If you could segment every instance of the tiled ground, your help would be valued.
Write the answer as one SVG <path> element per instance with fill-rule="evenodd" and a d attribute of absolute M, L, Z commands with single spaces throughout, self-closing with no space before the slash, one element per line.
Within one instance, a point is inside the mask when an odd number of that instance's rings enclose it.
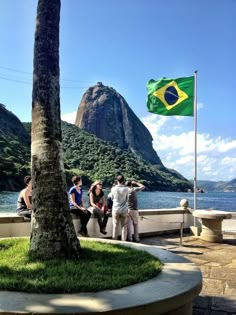
<path fill-rule="evenodd" d="M 180 240 L 178 235 L 162 235 L 160 236 L 142 238 L 140 243 L 155 245 L 159 246 L 164 249 L 168 250 L 179 255 L 182 255 L 190 260 L 200 267 L 203 277 L 203 288 L 200 295 L 193 301 L 193 315 L 236 315 L 236 235 L 224 235 L 223 243 L 211 243 L 203 241 L 193 236 L 186 235 L 184 236 L 182 246 L 180 246 Z"/>

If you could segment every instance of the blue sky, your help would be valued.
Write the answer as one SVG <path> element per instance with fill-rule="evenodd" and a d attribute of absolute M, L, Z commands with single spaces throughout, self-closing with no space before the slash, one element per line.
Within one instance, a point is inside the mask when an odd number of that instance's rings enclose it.
<path fill-rule="evenodd" d="M 198 179 L 213 180 L 230 180 L 236 177 L 236 129 L 234 125 L 236 114 L 234 95 L 236 80 L 235 72 L 236 68 L 235 56 L 236 46 L 236 0 L 171 0 L 167 1 L 153 0 L 88 0 L 84 1 L 72 0 L 61 0 L 60 53 L 61 89 L 61 111 L 63 120 L 73 122 L 83 94 L 88 87 L 99 81 L 113 88 L 122 95 L 135 113 L 149 129 L 153 137 L 153 145 L 165 166 L 175 169 L 190 180 L 194 175 L 194 146 L 193 117 L 166 117 L 148 113 L 146 106 L 146 82 L 150 79 L 158 79 L 164 76 L 172 78 L 193 75 L 194 70 L 198 70 Z M 31 121 L 33 46 L 37 0 L 0 0 L 0 101 L 22 121 Z"/>

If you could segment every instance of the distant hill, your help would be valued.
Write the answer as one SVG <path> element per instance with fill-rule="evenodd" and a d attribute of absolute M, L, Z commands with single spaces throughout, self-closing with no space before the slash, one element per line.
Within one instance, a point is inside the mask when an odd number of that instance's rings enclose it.
<path fill-rule="evenodd" d="M 116 176 L 121 173 L 127 178 L 135 179 L 143 182 L 147 188 L 153 190 L 176 191 L 187 191 L 187 189 L 192 188 L 192 184 L 177 172 L 158 165 L 153 165 L 134 154 L 129 150 L 123 150 L 118 146 L 98 138 L 74 125 L 62 121 L 62 130 L 64 153 L 64 161 L 68 185 L 71 185 L 70 179 L 73 174 L 81 174 L 85 185 L 90 185 L 90 183 L 96 179 L 101 178 L 107 187 L 111 186 Z M 0 106 L 0 153 L 0 191 L 6 190 L 17 191 L 23 187 L 23 177 L 30 172 L 30 135 L 31 123 L 21 123 L 19 119 L 12 113 L 6 109 L 4 105 Z"/>
<path fill-rule="evenodd" d="M 206 190 L 204 191 L 218 192 L 222 191 L 229 192 L 236 192 L 236 178 L 230 181 L 212 181 L 198 180 L 197 182 L 197 186 L 200 188 Z"/>

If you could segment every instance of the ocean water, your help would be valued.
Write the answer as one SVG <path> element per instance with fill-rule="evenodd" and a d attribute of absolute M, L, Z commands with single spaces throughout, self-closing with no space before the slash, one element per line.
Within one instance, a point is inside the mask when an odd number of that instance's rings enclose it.
<path fill-rule="evenodd" d="M 179 207 L 180 201 L 182 199 L 187 199 L 189 202 L 189 207 L 194 208 L 194 193 L 168 192 L 163 192 L 157 191 L 155 192 L 138 192 L 138 203 L 139 209 L 151 209 L 174 208 Z M 212 209 L 219 210 L 236 212 L 236 193 L 227 192 L 210 192 L 206 193 L 197 193 L 197 209 Z M 0 212 L 15 212 L 17 199 L 19 193 L 13 192 L 0 192 Z M 88 204 L 87 191 L 84 191 L 84 201 L 86 207 Z M 109 191 L 105 191 L 106 195 Z"/>

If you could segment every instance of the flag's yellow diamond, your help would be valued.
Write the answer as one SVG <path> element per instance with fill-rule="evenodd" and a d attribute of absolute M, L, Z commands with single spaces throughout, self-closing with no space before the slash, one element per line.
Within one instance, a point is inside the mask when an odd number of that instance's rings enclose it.
<path fill-rule="evenodd" d="M 189 97 L 186 93 L 179 88 L 177 83 L 174 81 L 172 81 L 154 92 L 153 95 L 159 99 L 164 105 L 167 109 L 168 110 L 172 109 L 173 108 L 185 100 Z"/>

